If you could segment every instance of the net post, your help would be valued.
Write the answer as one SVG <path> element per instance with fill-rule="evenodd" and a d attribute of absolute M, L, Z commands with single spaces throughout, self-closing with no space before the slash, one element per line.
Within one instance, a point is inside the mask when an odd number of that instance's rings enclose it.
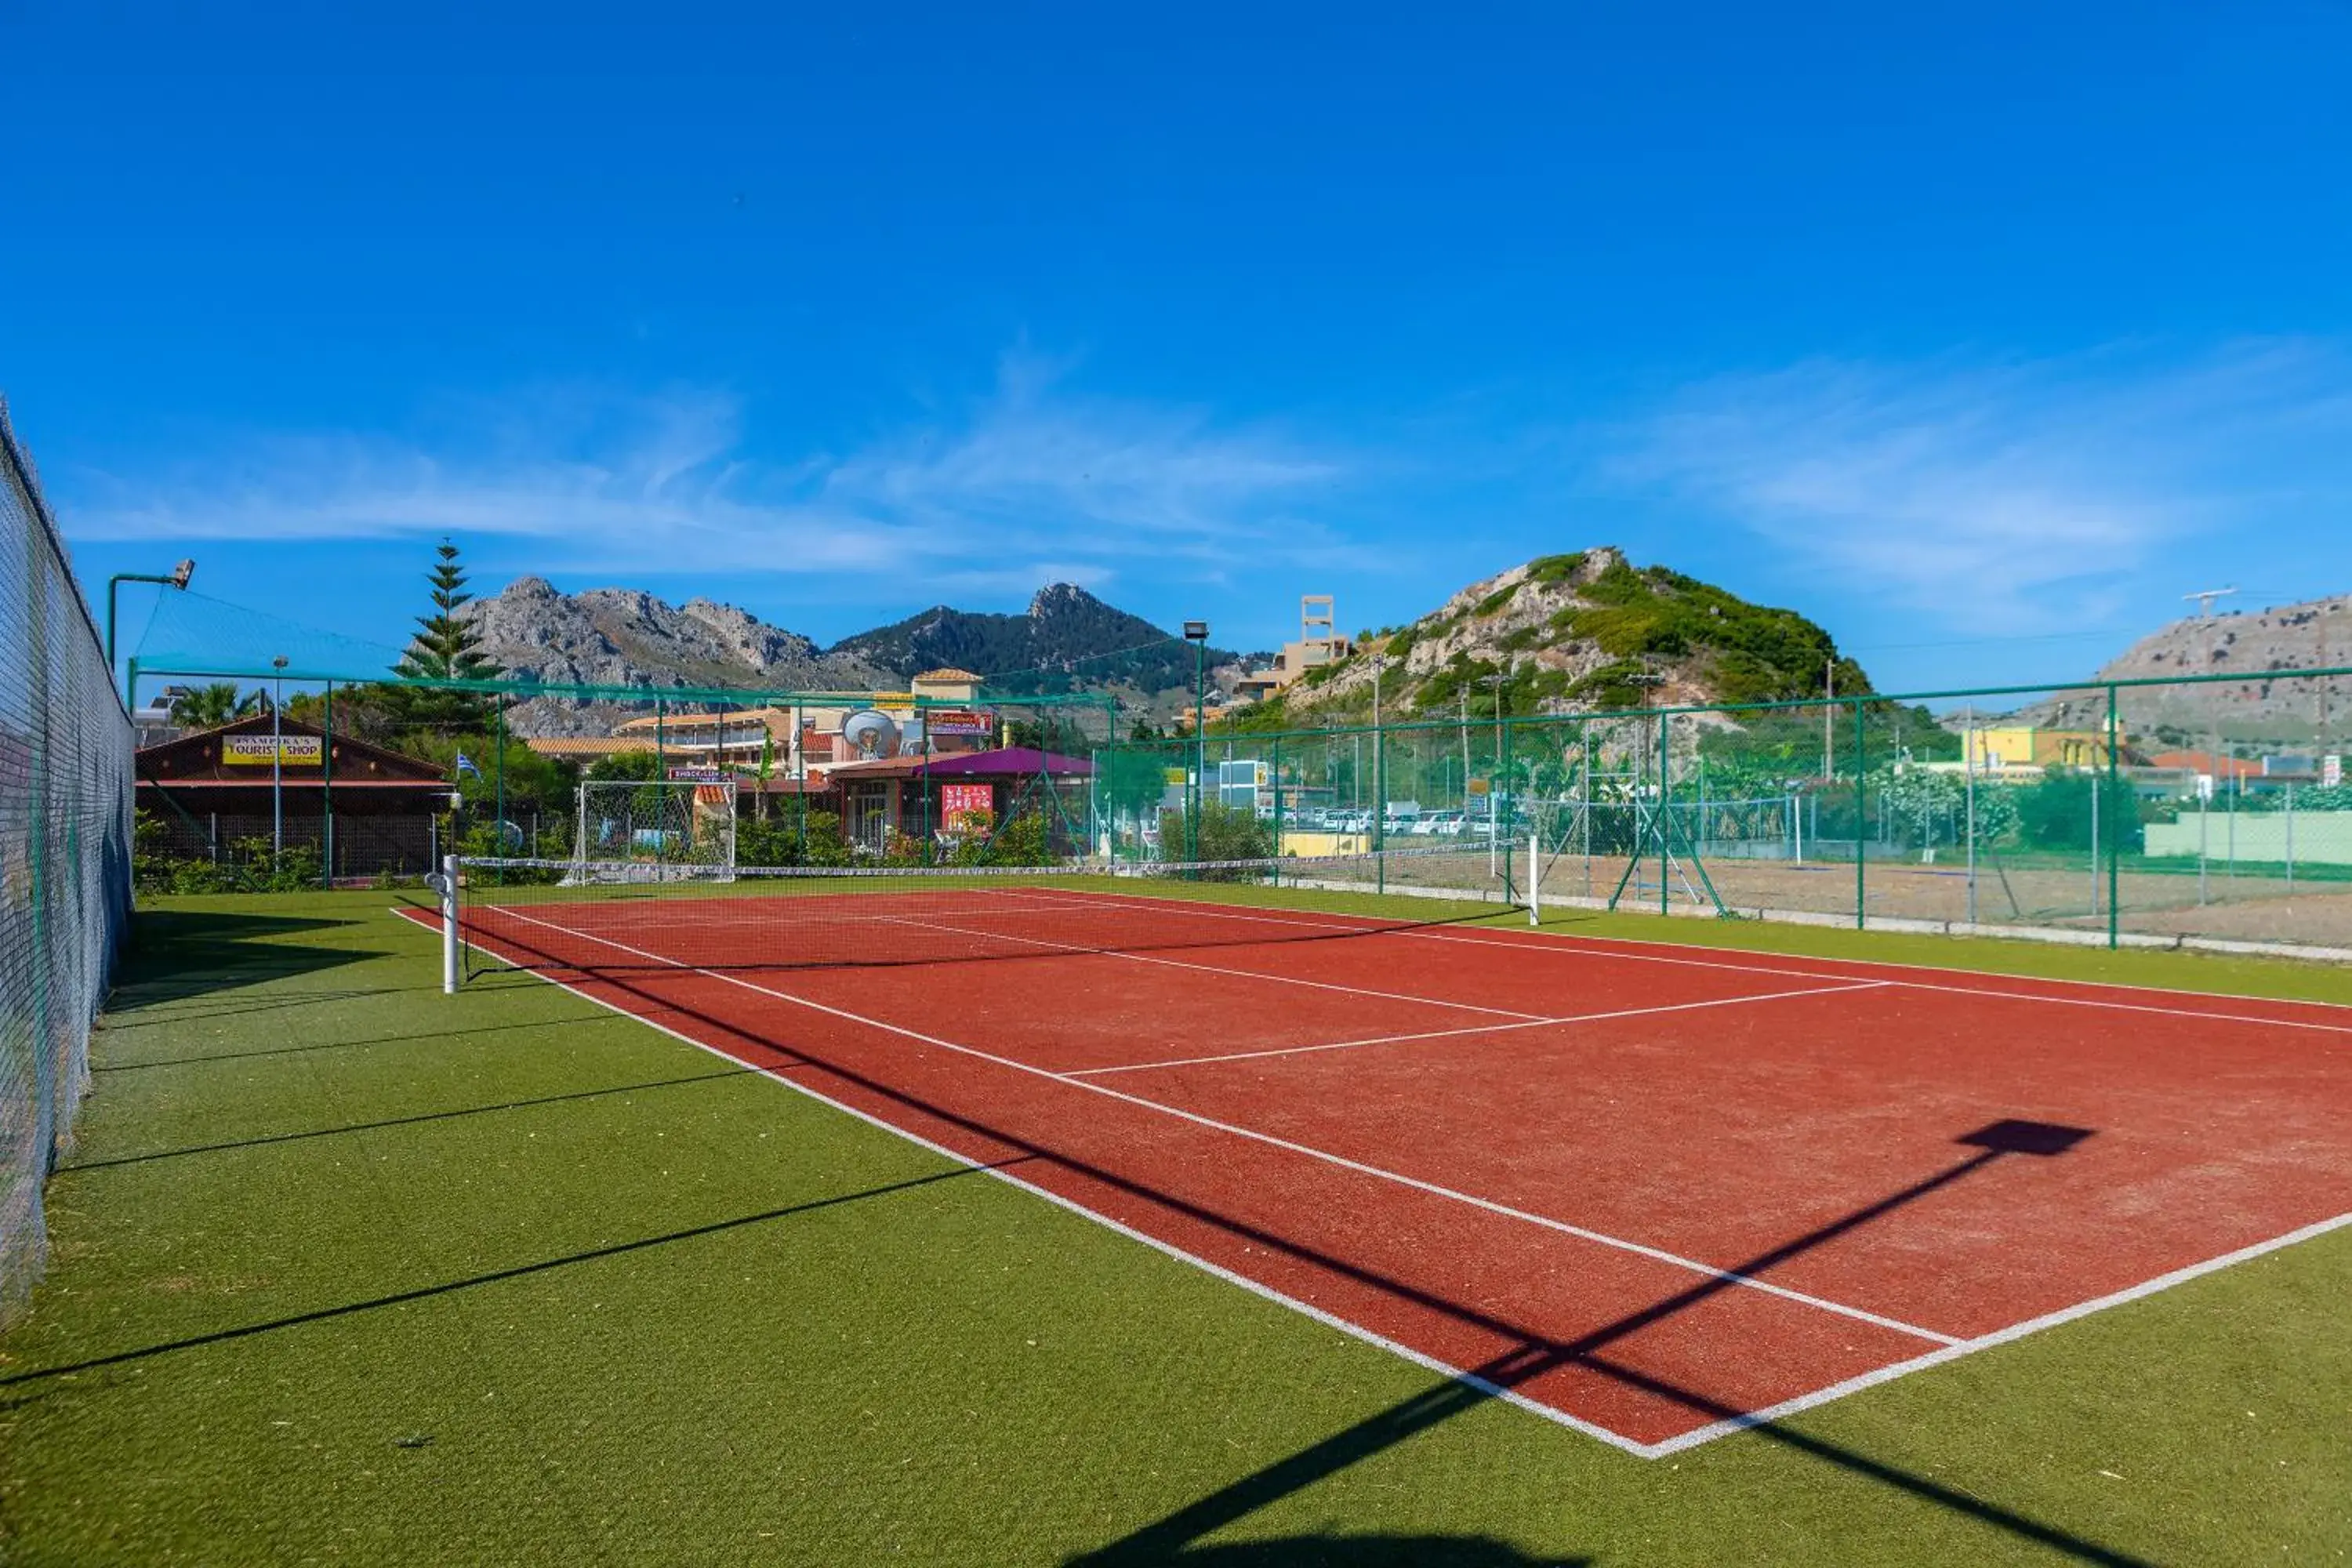
<path fill-rule="evenodd" d="M 1531 928 L 1539 926 L 1540 921 L 1540 827 L 1538 822 L 1531 816 L 1530 832 L 1528 848 L 1528 923 Z"/>
<path fill-rule="evenodd" d="M 457 899 L 458 857 L 453 854 L 444 857 L 442 863 L 441 909 L 443 923 L 442 988 L 445 994 L 455 994 L 458 988 L 459 966 L 458 910 Z"/>

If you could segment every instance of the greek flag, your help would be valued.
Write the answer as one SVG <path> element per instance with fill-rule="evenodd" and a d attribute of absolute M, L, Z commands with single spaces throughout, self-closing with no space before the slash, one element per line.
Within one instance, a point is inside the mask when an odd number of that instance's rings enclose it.
<path fill-rule="evenodd" d="M 457 753 L 456 764 L 457 772 L 460 777 L 469 774 L 477 778 L 483 777 L 481 769 L 461 751 Z"/>

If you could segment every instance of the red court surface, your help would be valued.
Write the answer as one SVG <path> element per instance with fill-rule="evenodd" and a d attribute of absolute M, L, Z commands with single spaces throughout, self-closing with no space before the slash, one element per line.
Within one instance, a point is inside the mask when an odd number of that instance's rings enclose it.
<path fill-rule="evenodd" d="M 1652 1457 L 2098 1309 L 2352 1220 L 2352 1009 L 1911 968 L 1266 910 L 1013 884 L 789 900 L 719 897 L 469 904 L 465 936 L 476 947 L 998 1174 L 1372 1342 L 1639 1454 Z"/>

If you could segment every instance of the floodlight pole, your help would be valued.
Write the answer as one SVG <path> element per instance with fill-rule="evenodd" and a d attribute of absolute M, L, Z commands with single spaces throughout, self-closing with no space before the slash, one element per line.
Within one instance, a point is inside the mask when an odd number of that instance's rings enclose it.
<path fill-rule="evenodd" d="M 1188 822 L 1186 860 L 1198 861 L 1202 795 L 1205 785 L 1205 646 L 1209 632 L 1205 620 L 1186 620 L 1181 629 L 1184 639 L 1193 645 L 1195 658 L 1195 753 Z"/>
<path fill-rule="evenodd" d="M 272 702 L 273 737 L 273 854 L 272 875 L 274 879 L 283 855 L 282 763 L 282 738 L 283 673 L 289 663 L 287 656 L 279 655 L 272 658 L 272 666 L 278 672 Z"/>
<path fill-rule="evenodd" d="M 192 578 L 194 563 L 194 559 L 183 559 L 170 574 L 124 573 L 112 575 L 108 579 L 105 632 L 105 649 L 110 680 L 115 668 L 117 591 L 122 582 L 153 583 L 184 591 Z"/>

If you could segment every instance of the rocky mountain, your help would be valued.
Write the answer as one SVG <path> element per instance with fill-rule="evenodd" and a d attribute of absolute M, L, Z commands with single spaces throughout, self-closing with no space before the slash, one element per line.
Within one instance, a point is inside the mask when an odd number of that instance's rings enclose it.
<path fill-rule="evenodd" d="M 1370 712 L 1377 665 L 1385 712 L 1399 717 L 1492 708 L 1496 677 L 1511 713 L 1816 696 L 1832 663 L 1841 694 L 1871 689 L 1860 667 L 1840 658 L 1827 631 L 1791 611 L 1766 608 L 1662 566 L 1634 567 L 1615 547 L 1540 558 L 1465 587 L 1427 616 L 1362 639 L 1352 657 L 1316 671 L 1280 698 L 1246 711 L 1249 725 L 1334 722 Z M 971 613 L 942 605 L 824 647 L 730 606 L 698 598 L 676 606 L 643 591 L 606 587 L 568 595 L 532 576 L 465 607 L 486 657 L 516 676 L 550 681 L 631 686 L 853 690 L 890 688 L 928 668 L 956 666 L 983 675 L 996 691 L 1112 690 L 1128 705 L 1164 717 L 1190 696 L 1193 653 L 1180 638 L 1067 583 L 1045 586 L 1022 614 Z M 599 732 L 646 705 L 541 699 L 515 711 L 517 728 L 528 733 Z M 1214 648 L 1208 654 L 1218 686 L 1229 689 L 1244 660 Z"/>
<path fill-rule="evenodd" d="M 891 685 L 891 674 L 853 655 L 826 652 L 804 637 L 768 625 L 739 608 L 698 597 L 675 606 L 642 590 L 605 588 L 564 595 L 539 577 L 523 577 L 496 595 L 474 600 L 460 612 L 480 637 L 484 655 L 513 677 L 562 683 L 805 689 L 869 689 Z M 523 733 L 602 733 L 618 717 L 634 716 L 640 705 L 585 703 L 541 698 L 514 710 L 513 723 Z"/>
<path fill-rule="evenodd" d="M 602 588 L 567 595 L 538 577 L 524 577 L 461 611 L 481 638 L 483 655 L 514 677 L 551 682 L 644 687 L 859 690 L 889 689 L 927 669 L 954 666 L 985 675 L 992 689 L 1013 693 L 1108 689 L 1139 708 L 1168 708 L 1192 686 L 1194 656 L 1180 638 L 1067 583 L 1044 587 L 1023 614 L 972 613 L 941 605 L 824 648 L 803 636 L 769 625 L 740 608 L 697 597 L 677 606 L 641 590 Z M 589 703 L 551 697 L 517 707 L 512 721 L 521 733 L 603 733 L 614 720 L 645 712 L 644 704 Z M 1236 656 L 1211 649 L 1210 660 L 1229 681 Z"/>
<path fill-rule="evenodd" d="M 1755 605 L 1726 591 L 1661 566 L 1635 567 L 1613 546 L 1543 557 L 1468 585 L 1427 616 L 1361 638 L 1349 658 L 1315 671 L 1248 720 L 1253 725 L 1328 721 L 1370 711 L 1377 666 L 1383 712 L 1399 717 L 1493 708 L 1498 680 L 1506 710 L 1514 714 L 1696 703 L 1784 700 L 1820 695 L 1833 664 L 1838 693 L 1872 690 L 1861 667 L 1838 655 L 1831 634 L 1795 612 Z"/>
<path fill-rule="evenodd" d="M 2098 670 L 2095 679 L 2134 679 L 2226 673 L 2245 678 L 2210 685 L 2144 688 L 2123 692 L 2120 708 L 2131 731 L 2187 743 L 2208 743 L 2217 730 L 2225 741 L 2294 743 L 2313 741 L 2324 722 L 2336 737 L 2352 721 L 2352 677 L 2328 680 L 2279 679 L 2277 672 L 2291 669 L 2352 666 L 2352 595 L 2339 595 L 2263 610 L 2186 617 L 2142 639 Z M 2071 728 L 2098 727 L 2105 722 L 2105 696 L 2063 695 L 2021 710 L 2026 721 Z"/>
<path fill-rule="evenodd" d="M 1023 615 L 971 613 L 940 605 L 902 621 L 847 638 L 834 647 L 833 656 L 855 658 L 905 677 L 944 665 L 982 673 L 999 690 L 1032 692 L 1110 688 L 1144 697 L 1192 686 L 1194 652 L 1171 633 L 1108 604 L 1075 584 L 1063 583 L 1041 588 Z M 1213 667 L 1232 665 L 1236 656 L 1212 648 L 1207 656 Z"/>

